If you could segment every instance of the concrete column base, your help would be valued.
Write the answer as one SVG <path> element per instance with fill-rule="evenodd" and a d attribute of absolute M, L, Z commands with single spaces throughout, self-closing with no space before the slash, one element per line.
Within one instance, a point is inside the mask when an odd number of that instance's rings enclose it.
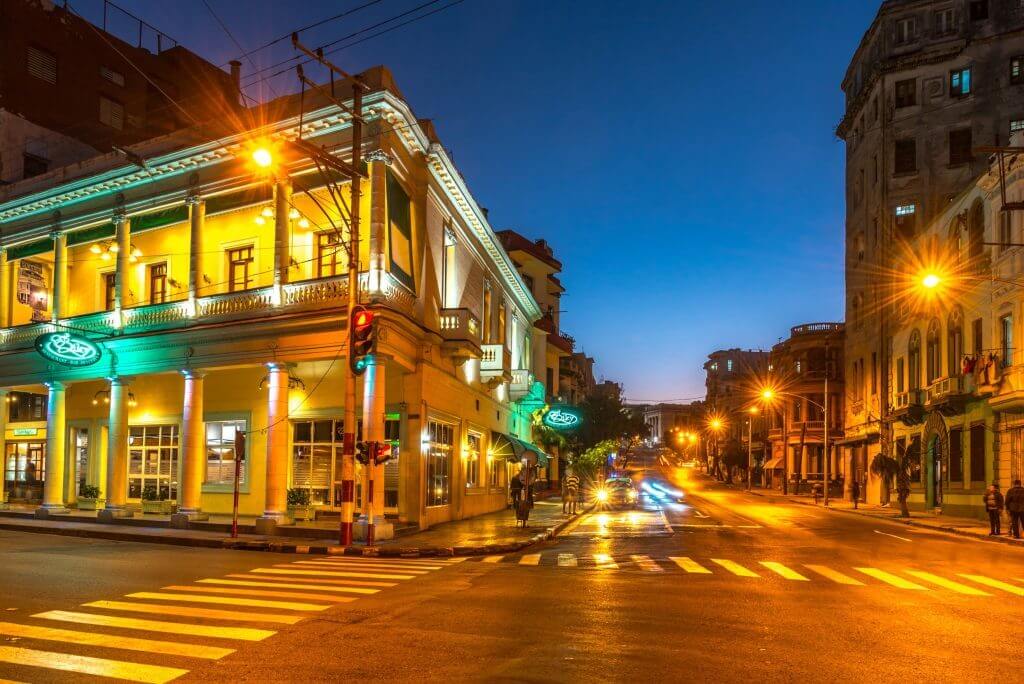
<path fill-rule="evenodd" d="M 265 513 L 264 515 L 256 519 L 254 525 L 256 534 L 270 536 L 275 535 L 277 525 L 290 525 L 292 521 L 285 514 L 275 514 L 271 515 Z"/>
<path fill-rule="evenodd" d="M 62 515 L 67 514 L 71 511 L 62 505 L 44 504 L 35 510 L 35 517 L 44 519 L 49 517 L 52 515 Z"/>
<path fill-rule="evenodd" d="M 170 516 L 170 527 L 176 529 L 188 529 L 190 521 L 204 521 L 209 519 L 208 515 L 198 510 L 196 511 L 181 511 Z"/>
<path fill-rule="evenodd" d="M 374 534 L 375 541 L 394 539 L 394 525 L 389 521 L 383 520 L 379 520 L 375 523 Z M 360 541 L 366 541 L 368 522 L 366 518 L 362 517 L 353 524 L 353 538 Z"/>
<path fill-rule="evenodd" d="M 97 522 L 112 523 L 117 519 L 132 518 L 134 514 L 131 510 L 124 508 L 106 508 L 97 512 Z"/>

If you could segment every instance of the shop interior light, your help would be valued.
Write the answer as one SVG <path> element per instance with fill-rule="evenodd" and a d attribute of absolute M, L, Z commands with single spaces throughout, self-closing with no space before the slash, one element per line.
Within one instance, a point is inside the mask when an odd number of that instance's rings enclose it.
<path fill-rule="evenodd" d="M 310 222 L 305 218 L 301 218 L 298 222 L 298 226 L 303 229 L 308 229 L 310 226 Z"/>
<path fill-rule="evenodd" d="M 266 222 L 265 217 L 264 219 L 262 215 L 257 215 L 254 220 L 254 222 L 258 225 L 264 225 Z"/>
<path fill-rule="evenodd" d="M 289 212 L 289 219 L 294 220 L 296 220 L 300 218 L 300 214 L 298 210 L 294 208 L 292 208 Z"/>
<path fill-rule="evenodd" d="M 267 206 L 262 209 L 261 215 L 266 218 L 272 218 L 274 215 L 274 211 L 271 207 Z"/>

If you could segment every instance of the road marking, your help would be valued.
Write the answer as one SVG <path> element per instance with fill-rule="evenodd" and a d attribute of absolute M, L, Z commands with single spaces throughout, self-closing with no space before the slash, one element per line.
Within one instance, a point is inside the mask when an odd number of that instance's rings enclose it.
<path fill-rule="evenodd" d="M 227 577 L 244 578 L 266 580 L 275 580 L 319 584 L 330 584 L 352 586 L 387 588 L 397 586 L 395 582 L 365 581 L 346 579 L 311 578 L 292 576 L 296 574 L 305 574 L 269 568 L 260 568 L 249 572 L 258 574 L 228 574 Z M 277 575 L 286 575 L 281 578 Z"/>
<path fill-rule="evenodd" d="M 977 596 L 991 596 L 991 594 L 961 583 L 946 579 L 928 572 L 912 570 L 905 570 L 906 573 L 917 578 L 956 592 L 968 595 Z"/>
<path fill-rule="evenodd" d="M 669 560 L 673 561 L 676 565 L 688 573 L 697 574 L 712 574 L 711 571 L 688 557 L 669 557 Z"/>
<path fill-rule="evenodd" d="M 718 559 L 712 558 L 710 560 L 738 576 L 755 578 L 759 577 L 759 575 L 739 564 L 727 559 Z"/>
<path fill-rule="evenodd" d="M 319 566 L 340 567 L 346 569 L 364 569 L 374 571 L 387 571 L 392 570 L 401 572 L 419 574 L 417 575 L 427 574 L 431 571 L 441 569 L 441 566 L 385 564 L 354 563 L 329 559 L 324 559 L 320 560 L 298 561 L 293 564 L 310 565 L 314 564 Z"/>
<path fill-rule="evenodd" d="M 618 565 L 609 554 L 594 554 L 593 557 L 595 561 L 597 568 L 602 569 L 618 569 Z"/>
<path fill-rule="evenodd" d="M 979 575 L 965 574 L 961 573 L 960 576 L 971 580 L 977 583 L 1001 590 L 1020 596 L 1024 596 L 1024 588 L 1019 587 L 1004 582 Z"/>
<path fill-rule="evenodd" d="M 347 593 L 368 594 L 379 593 L 379 589 L 356 587 L 323 586 L 285 582 L 255 581 L 234 580 L 213 578 L 197 580 L 197 583 L 250 587 L 286 588 L 299 589 L 306 591 L 339 592 Z"/>
<path fill-rule="evenodd" d="M 778 574 L 787 580 L 802 581 L 810 581 L 807 577 L 778 562 L 766 561 L 761 561 L 760 564 Z"/>
<path fill-rule="evenodd" d="M 170 622 L 84 613 L 69 611 L 56 610 L 32 615 L 33 618 L 45 619 L 83 624 L 176 634 L 248 641 L 261 641 L 274 635 L 275 631 L 261 629 L 226 627 Z"/>
<path fill-rule="evenodd" d="M 380 557 L 361 559 L 357 557 L 341 556 L 317 556 L 313 555 L 303 560 L 318 560 L 330 562 L 364 565 L 378 565 L 389 566 L 414 567 L 434 570 L 443 568 L 453 562 L 440 559 L 428 559 L 380 558 Z"/>
<path fill-rule="evenodd" d="M 123 637 L 100 633 L 77 631 L 39 626 L 0 622 L 0 634 L 13 637 L 51 641 L 116 649 L 216 660 L 233 653 L 234 649 L 186 643 L 171 642 L 131 637 Z"/>
<path fill-rule="evenodd" d="M 503 559 L 504 555 L 492 555 L 490 556 L 486 556 L 483 560 L 484 563 L 498 563 Z"/>
<path fill-rule="evenodd" d="M 295 624 L 304 618 L 297 616 L 277 614 L 255 613 L 170 605 L 148 604 L 101 600 L 83 604 L 84 607 L 98 608 L 121 611 L 213 619 L 249 622 L 266 622 L 284 624 Z"/>
<path fill-rule="evenodd" d="M 575 555 L 571 553 L 558 553 L 557 563 L 559 567 L 576 567 L 578 563 Z"/>
<path fill-rule="evenodd" d="M 391 572 L 386 566 L 375 566 L 371 567 L 360 564 L 338 564 L 327 561 L 310 561 L 304 560 L 287 564 L 291 566 L 325 568 L 338 568 L 345 571 L 357 571 L 365 573 Z M 402 568 L 395 568 L 393 572 L 400 572 L 411 577 L 429 574 L 429 570 Z M 367 576 L 376 576 L 373 574 L 367 574 Z"/>
<path fill-rule="evenodd" d="M 0 646 L 0 662 L 79 673 L 153 684 L 163 684 L 188 673 L 188 670 L 154 665 L 148 665 L 84 656 L 50 652 L 5 646 Z"/>
<path fill-rule="evenodd" d="M 807 564 L 805 567 L 837 583 L 852 586 L 863 586 L 865 584 L 844 574 L 822 565 Z"/>
<path fill-rule="evenodd" d="M 649 572 L 664 572 L 663 568 L 659 566 L 656 562 L 646 555 L 631 555 L 631 560 L 639 567 L 643 570 Z"/>
<path fill-rule="evenodd" d="M 339 603 L 346 603 L 358 600 L 354 597 L 322 595 L 300 592 L 251 589 L 244 589 L 229 587 L 217 587 L 195 586 L 172 585 L 163 587 L 160 589 L 185 592 L 194 592 L 275 598 L 303 599 Z"/>
<path fill-rule="evenodd" d="M 893 538 L 907 542 L 912 542 L 913 540 L 895 535 L 883 532 L 879 530 L 874 530 L 875 533 Z"/>
<path fill-rule="evenodd" d="M 325 610 L 328 606 L 324 605 L 299 602 L 278 601 L 240 598 L 204 596 L 194 596 L 171 594 L 160 592 L 136 592 L 125 596 L 128 598 L 162 600 L 231 605 L 248 607 L 271 608 L 309 612 Z"/>
<path fill-rule="evenodd" d="M 329 576 L 359 578 L 388 579 L 391 580 L 408 580 L 413 579 L 418 575 L 401 574 L 403 575 L 391 574 L 339 571 L 306 569 L 309 565 L 302 568 L 295 568 L 295 564 L 277 564 L 273 567 L 284 569 L 291 568 L 290 572 L 297 574 L 304 574 L 318 576 Z M 260 568 L 255 571 L 262 571 L 265 569 Z"/>
<path fill-rule="evenodd" d="M 855 570 L 891 585 L 902 589 L 927 591 L 927 588 L 909 581 L 897 576 L 875 568 L 857 567 Z"/>
<path fill-rule="evenodd" d="M 526 554 L 521 557 L 519 563 L 521 565 L 530 565 L 535 566 L 539 564 L 541 558 L 541 554 Z"/>

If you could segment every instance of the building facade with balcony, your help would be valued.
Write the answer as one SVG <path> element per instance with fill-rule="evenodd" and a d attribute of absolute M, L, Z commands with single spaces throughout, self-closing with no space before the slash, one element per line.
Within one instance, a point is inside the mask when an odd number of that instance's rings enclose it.
<path fill-rule="evenodd" d="M 1020 376 L 1024 363 L 1018 345 L 1024 295 L 1018 275 L 1024 267 L 1024 255 L 1020 250 L 1022 220 L 1020 210 L 1005 209 L 999 164 L 995 158 L 990 169 L 964 190 L 910 243 L 904 269 L 909 284 L 896 309 L 892 341 L 893 373 L 891 400 L 893 456 L 905 463 L 911 477 L 911 507 L 984 518 L 982 495 L 989 483 L 998 482 L 1005 492 L 1014 479 L 1024 477 L 1024 376 Z M 1006 160 L 1005 195 L 1007 202 L 1024 197 L 1024 168 L 1016 158 Z M 941 281 L 933 290 L 920 286 L 921 274 L 936 274 Z M 891 483 L 878 482 L 879 498 L 890 496 Z M 1024 142 L 1017 133 L 1011 142 L 1018 145 Z"/>
<path fill-rule="evenodd" d="M 825 458 L 828 453 L 830 482 L 841 480 L 848 482 L 851 468 L 836 445 L 843 441 L 842 420 L 846 396 L 843 373 L 844 324 L 832 322 L 806 324 L 793 327 L 789 338 L 774 346 L 771 352 L 768 385 L 775 393 L 774 400 L 763 404 L 763 420 L 767 422 L 771 457 L 763 466 L 767 484 L 777 489 L 796 491 L 806 490 L 809 483 L 822 482 L 825 475 Z M 829 448 L 826 449 L 826 423 Z"/>
<path fill-rule="evenodd" d="M 746 427 L 744 410 L 756 400 L 757 393 L 767 377 L 770 353 L 762 350 L 744 350 L 735 348 L 712 352 L 703 366 L 706 374 L 706 393 L 705 404 L 707 411 L 723 421 L 723 430 L 715 436 L 719 444 L 724 444 L 726 440 L 746 441 Z M 715 440 L 710 438 L 705 444 L 713 445 Z"/>
<path fill-rule="evenodd" d="M 192 130 L 142 143 L 132 150 L 146 165 L 141 169 L 114 153 L 0 189 L 0 384 L 6 397 L 2 447 L 6 496 L 13 502 L 40 504 L 43 514 L 74 505 L 86 486 L 98 486 L 107 518 L 131 515 L 145 493 L 193 515 L 230 512 L 236 467 L 235 434 L 247 434 L 239 481 L 241 513 L 279 524 L 288 522 L 287 490 L 305 490 L 319 510 L 337 511 L 340 495 L 345 373 L 347 369 L 347 207 L 331 189 L 348 196 L 348 182 L 320 169 L 293 141 L 299 135 L 344 161 L 351 153 L 351 118 L 344 109 L 308 93 L 276 100 L 255 115 L 269 123 L 211 140 Z M 505 507 L 507 482 L 519 465 L 505 460 L 510 444 L 529 450 L 530 424 L 512 401 L 513 374 L 530 355 L 532 332 L 542 313 L 431 126 L 417 120 L 386 69 L 378 67 L 359 75 L 367 86 L 362 113 L 370 133 L 364 139 L 360 237 L 360 300 L 375 313 L 378 347 L 357 387 L 358 436 L 391 443 L 394 457 L 382 468 L 383 496 L 374 497 L 374 510 L 423 527 Z M 249 163 L 256 145 L 275 150 L 270 174 Z M 366 512 L 365 485 L 357 485 L 357 497 Z"/>

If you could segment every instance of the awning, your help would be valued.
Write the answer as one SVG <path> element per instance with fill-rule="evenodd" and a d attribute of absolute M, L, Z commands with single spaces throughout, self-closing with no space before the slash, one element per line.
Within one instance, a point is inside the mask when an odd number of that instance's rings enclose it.
<path fill-rule="evenodd" d="M 492 430 L 491 435 L 491 452 L 492 456 L 515 462 L 520 462 L 525 458 L 530 465 L 547 466 L 549 457 L 538 447 L 513 436 Z"/>
<path fill-rule="evenodd" d="M 766 463 L 763 467 L 766 470 L 782 469 L 782 458 L 783 457 L 779 456 L 772 459 Z"/>

